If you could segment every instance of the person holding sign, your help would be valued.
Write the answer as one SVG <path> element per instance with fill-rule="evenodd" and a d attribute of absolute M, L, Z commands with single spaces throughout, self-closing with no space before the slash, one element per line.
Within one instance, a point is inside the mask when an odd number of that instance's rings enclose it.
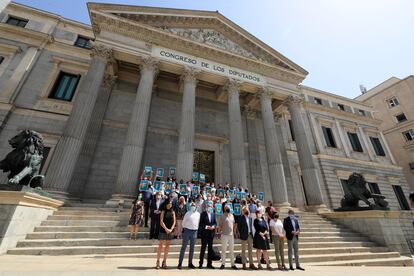
<path fill-rule="evenodd" d="M 227 248 L 229 248 L 231 268 L 237 270 L 236 265 L 235 267 L 234 248 L 235 221 L 234 217 L 231 213 L 229 205 L 225 205 L 224 210 L 224 214 L 221 218 L 219 225 L 219 231 L 221 234 L 221 265 L 220 269 L 224 269 L 226 261 L 226 254 Z"/>
<path fill-rule="evenodd" d="M 208 247 L 207 268 L 214 269 L 212 265 L 213 258 L 214 254 L 213 247 L 213 242 L 215 234 L 216 226 L 216 220 L 213 208 L 211 203 L 207 203 L 206 210 L 201 213 L 200 221 L 201 241 L 201 248 L 200 255 L 199 268 L 203 268 L 203 264 L 206 247 Z"/>

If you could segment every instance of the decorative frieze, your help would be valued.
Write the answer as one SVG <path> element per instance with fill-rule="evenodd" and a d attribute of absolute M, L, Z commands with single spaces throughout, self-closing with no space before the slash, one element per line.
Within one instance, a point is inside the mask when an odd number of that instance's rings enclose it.
<path fill-rule="evenodd" d="M 155 58 L 151 57 L 146 57 L 142 59 L 142 61 L 139 66 L 140 66 L 140 68 L 141 72 L 146 71 L 148 71 L 153 72 L 154 76 L 157 75 L 157 74 L 159 70 L 159 60 Z"/>
<path fill-rule="evenodd" d="M 201 71 L 201 70 L 198 69 L 193 67 L 187 66 L 185 66 L 184 70 L 180 78 L 184 83 L 192 83 L 197 84 L 198 80 L 197 81 L 197 77 Z"/>
<path fill-rule="evenodd" d="M 105 74 L 103 80 L 102 86 L 106 88 L 108 88 L 112 87 L 115 83 L 117 79 L 117 76 L 116 76 L 109 74 Z"/>
<path fill-rule="evenodd" d="M 98 43 L 91 42 L 92 45 L 91 50 L 91 57 L 100 57 L 110 62 L 113 56 L 113 52 L 112 48 L 110 48 L 101 44 L 96 44 Z"/>

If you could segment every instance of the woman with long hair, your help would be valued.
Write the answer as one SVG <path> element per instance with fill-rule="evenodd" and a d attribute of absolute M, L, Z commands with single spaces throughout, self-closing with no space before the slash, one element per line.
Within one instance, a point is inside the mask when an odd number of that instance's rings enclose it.
<path fill-rule="evenodd" d="M 263 218 L 263 214 L 261 210 L 257 210 L 256 213 L 256 219 L 254 220 L 254 224 L 255 232 L 253 240 L 253 246 L 256 250 L 256 256 L 258 264 L 258 269 L 262 269 L 261 263 L 260 262 L 260 258 L 263 253 L 263 255 L 266 262 L 267 268 L 269 270 L 271 270 L 272 269 L 269 262 L 269 258 L 268 251 L 270 248 L 268 234 L 268 229 L 267 222 Z"/>
<path fill-rule="evenodd" d="M 144 215 L 144 204 L 142 200 L 140 199 L 142 198 L 141 194 L 137 196 L 137 197 L 132 203 L 130 211 L 129 225 L 131 226 L 130 231 L 130 240 L 136 240 L 137 233 L 139 229 L 139 225 L 142 223 Z"/>
<path fill-rule="evenodd" d="M 178 239 L 182 238 L 182 231 L 183 231 L 182 227 L 182 223 L 184 216 L 187 211 L 187 207 L 185 203 L 185 198 L 182 196 L 181 196 L 175 209 L 176 217 L 176 225 L 174 233 L 174 236 L 178 238 Z"/>
<path fill-rule="evenodd" d="M 166 269 L 167 267 L 166 262 L 168 257 L 171 240 L 174 238 L 174 230 L 176 223 L 176 216 L 174 211 L 172 207 L 172 203 L 168 198 L 164 203 L 164 207 L 161 213 L 160 218 L 160 223 L 159 244 L 157 252 L 157 257 L 156 268 L 159 269 L 160 267 L 160 259 L 163 247 L 165 241 L 164 252 L 164 256 L 162 264 L 162 268 Z"/>

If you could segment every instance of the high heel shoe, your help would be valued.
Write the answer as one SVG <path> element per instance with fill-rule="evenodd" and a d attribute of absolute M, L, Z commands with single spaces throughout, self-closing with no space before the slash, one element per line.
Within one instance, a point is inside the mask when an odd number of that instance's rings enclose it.
<path fill-rule="evenodd" d="M 258 269 L 260 270 L 264 269 L 263 268 L 261 264 L 258 264 Z"/>
<path fill-rule="evenodd" d="M 156 263 L 156 268 L 157 270 L 160 269 L 160 262 L 158 259 Z"/>
<path fill-rule="evenodd" d="M 166 261 L 164 260 L 162 263 L 162 267 L 163 269 L 167 269 Z"/>
<path fill-rule="evenodd" d="M 273 270 L 273 269 L 270 265 L 269 263 L 267 266 L 267 270 Z"/>

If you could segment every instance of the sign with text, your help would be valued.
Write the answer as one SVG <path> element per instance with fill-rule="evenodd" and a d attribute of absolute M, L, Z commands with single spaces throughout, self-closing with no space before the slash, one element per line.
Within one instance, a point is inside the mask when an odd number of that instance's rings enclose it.
<path fill-rule="evenodd" d="M 233 78 L 243 81 L 261 85 L 264 85 L 266 82 L 264 77 L 260 75 L 240 69 L 231 67 L 223 64 L 218 63 L 201 58 L 186 54 L 181 52 L 160 47 L 156 46 L 152 46 L 152 56 L 165 60 L 172 62 L 190 66 L 205 71 L 226 76 L 226 77 Z"/>

